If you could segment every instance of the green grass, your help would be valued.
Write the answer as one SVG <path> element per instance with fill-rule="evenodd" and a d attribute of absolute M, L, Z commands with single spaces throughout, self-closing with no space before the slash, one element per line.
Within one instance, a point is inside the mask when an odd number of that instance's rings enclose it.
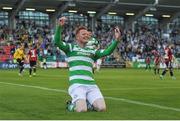
<path fill-rule="evenodd" d="M 29 119 L 53 120 L 63 119 L 67 120 L 74 119 L 96 119 L 103 120 L 107 119 L 132 120 L 136 119 L 139 120 L 148 120 L 152 119 L 157 120 L 159 119 L 164 120 L 171 120 L 180 119 L 180 77 L 179 70 L 175 70 L 176 80 L 172 80 L 169 75 L 169 73 L 166 75 L 164 80 L 160 80 L 159 76 L 155 76 L 152 71 L 145 71 L 142 69 L 103 69 L 98 73 L 95 74 L 95 78 L 105 98 L 107 106 L 107 112 L 92 112 L 80 113 L 70 112 L 66 111 L 65 106 L 65 102 L 70 98 L 68 94 L 60 91 L 67 90 L 68 86 L 68 71 L 65 69 L 50 69 L 46 70 L 38 69 L 37 72 L 37 76 L 29 78 L 28 72 L 27 68 L 23 77 L 18 76 L 18 70 L 0 70 L 0 119 L 13 119 L 17 120 L 24 119 L 24 120 Z M 58 90 L 51 90 L 56 89 Z"/>

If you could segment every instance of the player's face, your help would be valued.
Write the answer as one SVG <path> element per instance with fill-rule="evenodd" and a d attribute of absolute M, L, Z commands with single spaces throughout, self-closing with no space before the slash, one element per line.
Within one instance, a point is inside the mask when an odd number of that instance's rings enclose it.
<path fill-rule="evenodd" d="M 30 45 L 29 49 L 33 49 L 32 45 L 31 47 Z"/>
<path fill-rule="evenodd" d="M 77 35 L 77 40 L 83 43 L 87 43 L 89 39 L 89 32 L 87 30 L 83 29 L 79 31 Z"/>
<path fill-rule="evenodd" d="M 22 50 L 24 50 L 24 46 L 23 45 L 19 48 Z"/>
<path fill-rule="evenodd" d="M 172 49 L 173 49 L 173 45 L 170 45 L 169 48 Z"/>

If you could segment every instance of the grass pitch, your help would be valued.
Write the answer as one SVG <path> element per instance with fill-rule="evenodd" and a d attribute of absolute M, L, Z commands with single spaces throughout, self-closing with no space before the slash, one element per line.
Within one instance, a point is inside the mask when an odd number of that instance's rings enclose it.
<path fill-rule="evenodd" d="M 95 119 L 103 120 L 107 119 L 132 120 L 136 119 L 139 120 L 152 120 L 150 119 L 159 120 L 157 119 L 166 120 L 171 120 L 180 119 L 180 71 L 175 69 L 175 75 L 177 79 L 173 80 L 170 78 L 169 73 L 165 76 L 164 80 L 161 80 L 158 75 L 156 77 L 151 69 L 151 71 L 146 71 L 143 69 L 102 69 L 99 73 L 95 72 L 95 77 L 96 81 L 102 92 L 105 98 L 107 106 L 107 112 L 91 112 L 81 113 L 69 112 L 65 109 L 66 105 L 65 104 L 66 100 L 70 99 L 67 93 L 68 83 L 68 70 L 64 69 L 46 69 L 48 70 L 38 69 L 37 71 L 37 75 L 30 78 L 28 74 L 27 68 L 22 77 L 18 76 L 18 70 L 0 70 L 0 120 L 6 120 L 10 119 L 21 120 L 19 119 L 28 120 L 34 119 L 38 120 L 40 119 L 43 120 L 58 120 L 62 119 L 67 120 L 74 120 L 78 119 L 79 120 L 83 119 L 90 120 L 97 120 Z"/>

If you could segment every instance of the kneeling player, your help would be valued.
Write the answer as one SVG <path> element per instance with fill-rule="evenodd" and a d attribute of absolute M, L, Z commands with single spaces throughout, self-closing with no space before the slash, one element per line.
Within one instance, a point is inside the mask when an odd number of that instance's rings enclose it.
<path fill-rule="evenodd" d="M 72 102 L 69 103 L 73 105 L 68 105 L 68 107 L 71 106 L 71 110 L 70 111 L 82 112 L 86 112 L 87 110 L 87 102 L 86 100 L 93 106 L 96 111 L 104 111 L 106 110 L 106 106 L 104 98 L 102 94 L 93 77 L 93 73 L 92 70 L 94 61 L 95 61 L 100 58 L 104 57 L 111 54 L 117 46 L 118 42 L 121 40 L 121 36 L 119 28 L 115 28 L 114 33 L 114 39 L 110 45 L 103 51 L 99 50 L 93 50 L 86 48 L 86 45 L 89 39 L 87 28 L 82 26 L 76 29 L 76 44 L 70 44 L 63 42 L 61 38 L 62 36 L 62 27 L 65 23 L 66 18 L 62 17 L 59 21 L 60 21 L 56 31 L 55 38 L 55 43 L 59 48 L 65 52 L 68 57 L 69 71 L 70 72 L 69 81 L 70 85 L 68 90 L 69 94 L 72 98 Z"/>

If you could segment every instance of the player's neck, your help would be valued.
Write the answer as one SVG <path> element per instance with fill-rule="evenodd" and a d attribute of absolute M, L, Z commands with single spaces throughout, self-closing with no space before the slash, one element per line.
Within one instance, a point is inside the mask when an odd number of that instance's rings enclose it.
<path fill-rule="evenodd" d="M 86 44 L 82 42 L 78 41 L 77 40 L 77 44 L 82 48 L 84 48 Z"/>

